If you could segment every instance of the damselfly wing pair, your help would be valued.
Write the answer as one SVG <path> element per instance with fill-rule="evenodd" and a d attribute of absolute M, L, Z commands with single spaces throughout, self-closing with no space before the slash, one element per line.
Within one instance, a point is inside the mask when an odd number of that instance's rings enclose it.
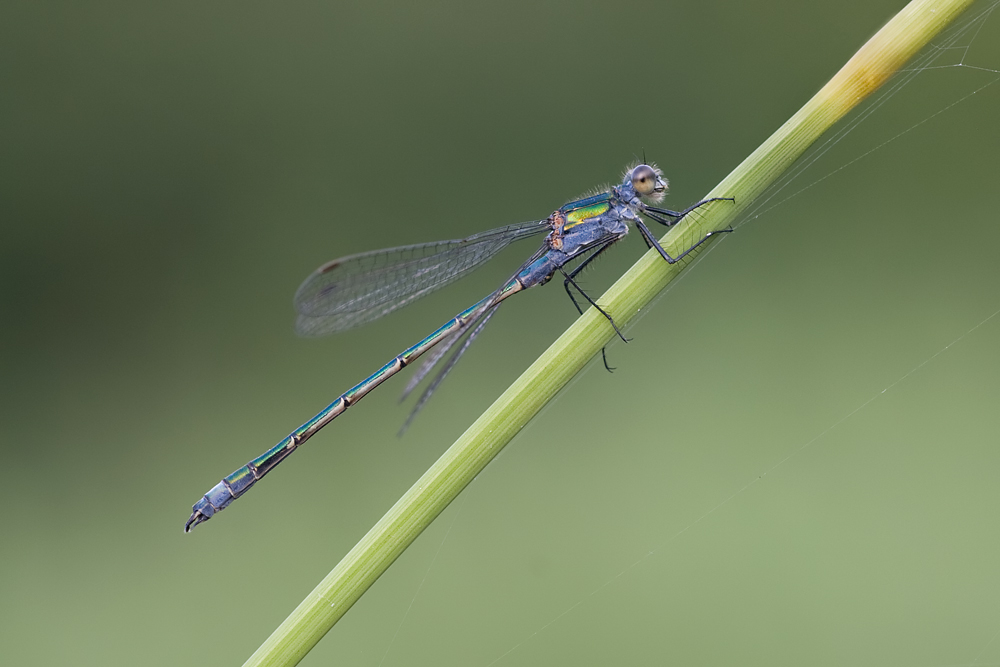
<path fill-rule="evenodd" d="M 229 505 L 300 446 L 305 441 L 379 385 L 429 351 L 434 350 L 407 385 L 405 397 L 437 366 L 439 371 L 422 394 L 406 423 L 404 429 L 483 329 L 505 299 L 525 289 L 546 283 L 558 273 L 563 277 L 565 289 L 580 313 L 584 313 L 577 295 L 607 317 L 618 336 L 626 339 L 614 321 L 575 281 L 576 276 L 599 255 L 627 234 L 630 224 L 635 226 L 649 248 L 653 248 L 669 263 L 677 262 L 714 235 L 710 232 L 676 257 L 669 256 L 645 224 L 645 218 L 670 228 L 699 207 L 721 199 L 706 199 L 678 212 L 653 206 L 664 199 L 668 183 L 656 166 L 642 163 L 627 170 L 621 183 L 601 193 L 565 204 L 545 219 L 506 226 L 462 239 L 384 249 L 345 257 L 320 266 L 297 290 L 294 300 L 298 313 L 296 328 L 301 335 L 316 337 L 369 323 L 470 273 L 514 241 L 545 234 L 542 244 L 501 287 L 462 312 L 345 393 L 265 453 L 233 472 L 196 502 L 185 526 L 186 533 Z M 579 260 L 570 270 L 566 265 Z"/>

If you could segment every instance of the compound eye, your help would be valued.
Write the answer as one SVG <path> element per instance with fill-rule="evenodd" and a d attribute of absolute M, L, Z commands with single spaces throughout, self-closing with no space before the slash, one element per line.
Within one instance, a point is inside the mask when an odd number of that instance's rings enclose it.
<path fill-rule="evenodd" d="M 632 184 L 637 194 L 641 196 L 646 196 L 652 194 L 655 190 L 658 178 L 656 173 L 649 165 L 640 165 L 634 169 L 631 175 Z"/>

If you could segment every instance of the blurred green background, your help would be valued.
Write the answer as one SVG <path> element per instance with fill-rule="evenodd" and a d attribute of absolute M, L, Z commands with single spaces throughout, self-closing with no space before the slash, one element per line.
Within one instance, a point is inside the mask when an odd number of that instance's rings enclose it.
<path fill-rule="evenodd" d="M 0 541 L 0 661 L 12 665 L 239 665 L 424 470 L 576 316 L 558 284 L 511 299 L 402 441 L 394 436 L 410 407 L 396 404 L 402 380 L 375 392 L 226 513 L 186 537 L 181 530 L 192 503 L 223 476 L 261 452 L 388 359 L 497 285 L 534 247 L 522 243 L 461 283 L 363 330 L 314 341 L 294 337 L 291 295 L 309 271 L 330 258 L 385 246 L 455 237 L 547 214 L 563 202 L 618 175 L 642 151 L 671 177 L 670 207 L 681 208 L 704 194 L 798 108 L 904 3 L 889 0 L 684 2 L 364 3 L 4 3 L 0 9 L 0 345 L 3 536 Z M 630 331 L 634 343 L 609 347 L 613 376 L 593 362 L 414 544 L 304 661 L 305 665 L 906 664 L 1000 664 L 999 501 L 1000 316 L 972 329 L 1000 307 L 997 263 L 1000 84 L 983 90 L 740 228 L 694 267 Z M 773 201 L 815 182 L 998 76 L 954 67 L 924 73 Z M 599 294 L 645 250 L 635 234 L 585 275 L 585 285 Z M 972 65 L 1000 69 L 999 15 L 986 23 L 966 58 Z"/>

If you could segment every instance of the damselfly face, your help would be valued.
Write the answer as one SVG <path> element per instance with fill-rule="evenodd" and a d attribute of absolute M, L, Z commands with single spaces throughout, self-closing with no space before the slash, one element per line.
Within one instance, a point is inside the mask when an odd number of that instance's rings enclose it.
<path fill-rule="evenodd" d="M 658 203 L 663 199 L 669 183 L 663 178 L 661 170 L 653 165 L 639 164 L 626 173 L 625 183 L 630 184 L 637 195 L 653 203 Z"/>

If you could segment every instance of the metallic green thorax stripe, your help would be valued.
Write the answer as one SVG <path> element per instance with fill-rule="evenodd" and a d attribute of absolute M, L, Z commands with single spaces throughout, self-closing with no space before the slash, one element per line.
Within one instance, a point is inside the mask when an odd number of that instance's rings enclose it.
<path fill-rule="evenodd" d="M 567 222 L 563 229 L 568 229 L 590 218 L 597 217 L 608 211 L 610 207 L 611 193 L 604 193 L 569 203 L 559 209 L 565 215 Z"/>
<path fill-rule="evenodd" d="M 611 206 L 607 203 L 596 204 L 570 212 L 567 216 L 567 222 L 563 229 L 567 230 L 578 224 L 583 222 L 588 219 L 597 217 L 606 212 Z"/>

